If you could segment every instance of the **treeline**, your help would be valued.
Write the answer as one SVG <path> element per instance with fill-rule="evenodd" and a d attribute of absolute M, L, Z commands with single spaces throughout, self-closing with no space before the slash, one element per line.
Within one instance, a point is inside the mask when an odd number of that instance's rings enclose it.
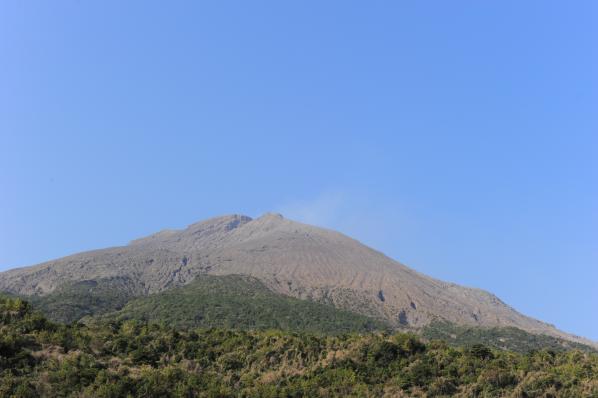
<path fill-rule="evenodd" d="M 458 347 L 475 345 L 481 343 L 493 348 L 497 349 L 514 351 L 524 353 L 546 349 L 559 352 L 573 349 L 577 349 L 588 352 L 596 352 L 596 349 L 590 346 L 550 336 L 533 334 L 514 327 L 497 327 L 487 328 L 467 326 L 460 326 L 447 322 L 435 321 L 424 328 L 421 332 L 422 337 L 428 340 L 444 340 L 450 345 Z"/>
<path fill-rule="evenodd" d="M 470 397 L 598 397 L 598 355 L 575 350 L 565 352 L 537 351 L 526 354 L 494 350 L 482 345 L 454 349 L 441 341 L 423 342 L 413 335 L 376 333 L 333 336 L 273 331 L 250 331 L 219 329 L 197 329 L 177 330 L 163 324 L 127 320 L 89 326 L 78 324 L 65 325 L 53 323 L 31 309 L 28 303 L 19 299 L 0 298 L 0 397 L 325 397 L 436 397 L 445 396 Z"/>
<path fill-rule="evenodd" d="M 332 334 L 381 330 L 390 330 L 390 326 L 381 321 L 320 303 L 290 297 L 275 293 L 267 288 L 262 282 L 252 277 L 237 275 L 214 276 L 205 274 L 186 285 L 146 296 L 136 296 L 126 293 L 127 281 L 122 278 L 107 278 L 96 281 L 82 281 L 64 285 L 48 295 L 24 297 L 50 319 L 60 323 L 104 321 L 135 319 L 153 322 L 163 321 L 180 329 L 199 328 L 276 329 L 300 332 L 310 332 Z"/>

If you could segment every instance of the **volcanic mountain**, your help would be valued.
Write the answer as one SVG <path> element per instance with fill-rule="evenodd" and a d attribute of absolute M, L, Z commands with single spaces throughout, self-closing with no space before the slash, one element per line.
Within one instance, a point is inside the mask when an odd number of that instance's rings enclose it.
<path fill-rule="evenodd" d="M 241 215 L 222 216 L 190 225 L 185 230 L 166 230 L 132 241 L 129 245 L 81 253 L 29 267 L 0 272 L 0 291 L 29 296 L 46 296 L 60 290 L 62 286 L 75 283 L 92 286 L 98 283 L 107 283 L 114 289 L 127 297 L 145 296 L 186 285 L 201 275 L 241 275 L 257 279 L 270 290 L 286 296 L 328 304 L 341 309 L 383 320 L 396 328 L 419 328 L 439 320 L 461 325 L 489 327 L 515 327 L 534 334 L 542 334 L 589 344 L 587 340 L 561 332 L 553 326 L 523 315 L 488 292 L 441 281 L 419 273 L 341 233 L 288 220 L 277 214 L 268 213 L 256 219 Z"/>

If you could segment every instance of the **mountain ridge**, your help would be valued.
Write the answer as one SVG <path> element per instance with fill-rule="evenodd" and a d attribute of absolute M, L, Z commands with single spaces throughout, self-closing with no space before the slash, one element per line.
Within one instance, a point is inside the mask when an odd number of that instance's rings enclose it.
<path fill-rule="evenodd" d="M 197 275 L 246 275 L 258 279 L 272 291 L 292 297 L 330 304 L 336 307 L 387 321 L 395 326 L 420 328 L 438 319 L 468 326 L 499 327 L 516 327 L 532 333 L 549 335 L 596 346 L 595 342 L 559 331 L 553 326 L 521 314 L 494 295 L 483 290 L 441 281 L 422 274 L 353 239 L 338 232 L 289 220 L 279 214 L 268 213 L 255 219 L 239 214 L 216 217 L 192 224 L 182 230 L 165 230 L 131 241 L 128 245 L 79 253 L 33 266 L 0 272 L 0 291 L 29 295 L 47 295 L 67 282 L 75 282 L 110 277 L 128 277 L 132 282 L 130 289 L 134 295 L 148 295 L 190 283 Z"/>

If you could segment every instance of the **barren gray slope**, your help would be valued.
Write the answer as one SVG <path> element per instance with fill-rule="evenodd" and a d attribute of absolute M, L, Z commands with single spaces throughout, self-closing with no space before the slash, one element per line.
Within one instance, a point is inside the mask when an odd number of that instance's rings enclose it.
<path fill-rule="evenodd" d="M 419 327 L 425 325 L 435 318 L 440 318 L 463 325 L 494 326 L 514 326 L 533 333 L 542 333 L 588 343 L 586 340 L 560 332 L 552 326 L 520 314 L 493 295 L 482 290 L 463 287 L 434 279 L 419 273 L 340 233 L 295 222 L 276 214 L 267 214 L 254 220 L 238 215 L 219 217 L 191 225 L 184 230 L 167 230 L 132 242 L 127 246 L 82 253 L 30 267 L 12 270 L 0 274 L 0 290 L 23 294 L 47 294 L 66 282 L 86 280 L 117 276 L 127 276 L 134 281 L 132 288 L 136 294 L 147 294 L 160 291 L 189 282 L 197 275 L 203 273 L 218 275 L 237 274 L 250 275 L 259 279 L 273 290 L 290 296 L 326 302 L 367 315 L 381 317 L 396 325 Z"/>

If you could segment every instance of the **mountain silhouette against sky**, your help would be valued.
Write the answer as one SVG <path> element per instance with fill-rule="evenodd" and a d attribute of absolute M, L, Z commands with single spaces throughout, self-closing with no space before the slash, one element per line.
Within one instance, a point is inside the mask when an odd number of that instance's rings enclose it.
<path fill-rule="evenodd" d="M 461 325 L 492 327 L 516 327 L 531 333 L 548 335 L 588 344 L 588 340 L 559 331 L 553 326 L 521 314 L 492 294 L 482 290 L 445 282 L 424 275 L 338 232 L 289 220 L 279 214 L 268 213 L 256 219 L 241 215 L 226 215 L 193 224 L 182 230 L 166 230 L 132 241 L 129 245 L 80 253 L 29 267 L 15 269 L 0 273 L 0 290 L 14 294 L 44 296 L 67 284 L 88 281 L 111 281 L 115 289 L 132 297 L 148 295 L 188 284 L 198 275 L 247 275 L 257 279 L 274 292 L 297 298 L 314 301 L 382 320 L 397 328 L 421 328 L 439 319 Z"/>

